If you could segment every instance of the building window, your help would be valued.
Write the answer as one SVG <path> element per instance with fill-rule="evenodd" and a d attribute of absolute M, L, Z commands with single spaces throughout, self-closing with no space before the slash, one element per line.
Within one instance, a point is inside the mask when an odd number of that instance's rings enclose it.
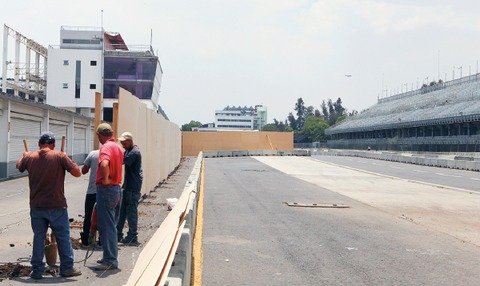
<path fill-rule="evenodd" d="M 69 61 L 68 60 L 64 60 L 63 63 L 63 65 L 68 66 L 69 65 Z"/>
<path fill-rule="evenodd" d="M 97 61 L 90 61 L 90 66 L 97 66 Z"/>
<path fill-rule="evenodd" d="M 90 89 L 96 89 L 96 84 L 90 84 Z"/>
<path fill-rule="evenodd" d="M 81 114 L 81 108 L 76 108 L 76 113 Z"/>
<path fill-rule="evenodd" d="M 64 89 L 68 89 L 68 83 L 63 83 L 63 87 Z"/>
<path fill-rule="evenodd" d="M 76 61 L 76 65 L 75 80 L 75 98 L 80 98 L 80 92 L 81 72 L 81 61 Z"/>

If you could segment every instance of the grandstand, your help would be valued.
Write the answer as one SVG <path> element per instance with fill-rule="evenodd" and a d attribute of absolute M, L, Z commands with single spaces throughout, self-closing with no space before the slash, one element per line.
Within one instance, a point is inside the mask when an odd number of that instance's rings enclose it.
<path fill-rule="evenodd" d="M 480 152 L 480 73 L 447 82 L 441 82 L 416 90 L 379 99 L 377 104 L 346 120 L 326 130 L 326 134 L 331 137 L 327 144 L 329 148 L 346 149 L 367 149 L 405 151 L 448 152 Z"/>

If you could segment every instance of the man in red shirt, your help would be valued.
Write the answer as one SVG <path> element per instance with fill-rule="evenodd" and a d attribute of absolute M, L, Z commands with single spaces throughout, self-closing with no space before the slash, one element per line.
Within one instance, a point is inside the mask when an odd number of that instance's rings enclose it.
<path fill-rule="evenodd" d="M 101 123 L 97 128 L 97 136 L 102 145 L 99 152 L 99 161 L 96 175 L 97 195 L 96 200 L 97 224 L 100 236 L 100 240 L 103 250 L 103 258 L 98 261 L 100 264 L 94 270 L 110 270 L 118 268 L 118 254 L 117 231 L 116 227 L 120 211 L 121 193 L 123 154 L 122 150 L 113 137 L 113 132 L 111 126 L 106 123 Z"/>
<path fill-rule="evenodd" d="M 81 272 L 73 267 L 74 263 L 74 256 L 70 240 L 70 228 L 67 210 L 67 204 L 64 192 L 64 182 L 66 170 L 75 177 L 81 177 L 80 170 L 76 163 L 71 160 L 64 152 L 54 151 L 55 145 L 55 138 L 53 132 L 44 132 L 40 137 L 38 142 L 39 150 L 32 152 L 25 152 L 21 158 L 17 162 L 16 167 L 21 172 L 28 171 L 30 194 L 30 208 L 31 226 L 34 233 L 33 249 L 31 258 L 32 270 L 30 276 L 35 279 L 41 279 L 45 269 L 45 263 L 43 262 L 46 233 L 49 226 L 56 237 L 60 262 L 60 275 L 64 277 L 69 277 L 81 275 Z"/>

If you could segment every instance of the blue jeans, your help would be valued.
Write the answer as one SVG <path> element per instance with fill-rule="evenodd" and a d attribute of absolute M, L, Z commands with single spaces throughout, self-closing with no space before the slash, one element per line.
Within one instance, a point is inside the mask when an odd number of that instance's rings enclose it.
<path fill-rule="evenodd" d="M 103 251 L 103 264 L 118 267 L 118 252 L 117 231 L 116 227 L 120 209 L 121 189 L 120 184 L 116 186 L 97 186 L 96 202 L 97 218 L 97 224 Z"/>
<path fill-rule="evenodd" d="M 74 261 L 74 255 L 70 240 L 70 228 L 67 208 L 51 209 L 33 208 L 30 210 L 31 226 L 34 233 L 33 248 L 31 260 L 32 272 L 43 273 L 46 264 L 43 262 L 46 233 L 49 226 L 56 238 L 60 262 L 60 273 L 62 273 L 66 270 L 73 267 Z"/>
<path fill-rule="evenodd" d="M 140 192 L 132 192 L 124 189 L 123 193 L 121 206 L 120 215 L 117 226 L 117 233 L 118 239 L 123 238 L 123 228 L 126 220 L 128 223 L 128 228 L 127 239 L 132 240 L 138 240 L 138 202 L 141 196 Z"/>

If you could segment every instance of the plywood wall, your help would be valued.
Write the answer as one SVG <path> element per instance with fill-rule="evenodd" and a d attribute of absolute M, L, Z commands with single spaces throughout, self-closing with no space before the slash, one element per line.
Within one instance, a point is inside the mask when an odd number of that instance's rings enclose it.
<path fill-rule="evenodd" d="M 124 89 L 120 89 L 118 109 L 119 110 L 118 123 L 118 137 L 125 131 L 131 132 L 134 138 L 134 142 L 140 149 L 142 156 L 143 179 L 142 194 L 149 193 L 158 183 L 167 178 L 168 174 L 173 171 L 180 162 L 181 154 L 181 133 L 179 126 L 165 119 L 164 117 L 150 109 L 136 97 Z"/>
<path fill-rule="evenodd" d="M 195 156 L 201 151 L 243 150 L 293 150 L 293 132 L 266 132 L 244 131 L 224 131 L 220 132 L 182 132 L 182 156 Z"/>

